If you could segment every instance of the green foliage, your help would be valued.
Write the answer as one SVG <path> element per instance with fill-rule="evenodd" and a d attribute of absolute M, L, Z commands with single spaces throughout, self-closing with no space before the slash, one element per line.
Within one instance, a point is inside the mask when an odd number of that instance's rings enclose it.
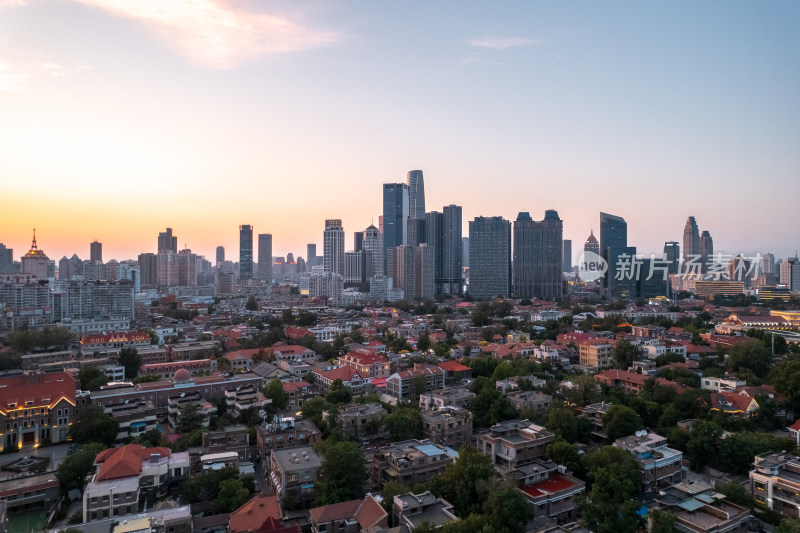
<path fill-rule="evenodd" d="M 796 354 L 789 354 L 772 370 L 771 379 L 776 391 L 786 397 L 786 402 L 792 409 L 796 411 L 800 410 L 800 357 Z"/>
<path fill-rule="evenodd" d="M 481 390 L 471 402 L 470 407 L 473 414 L 473 424 L 477 427 L 488 427 L 499 422 L 512 419 L 516 417 L 516 410 L 505 395 L 501 394 L 493 388 L 486 387 Z"/>
<path fill-rule="evenodd" d="M 657 367 L 663 366 L 672 363 L 680 363 L 685 362 L 684 356 L 678 353 L 672 352 L 667 352 L 661 355 L 660 355 L 655 358 L 655 362 Z"/>
<path fill-rule="evenodd" d="M 180 415 L 177 428 L 180 433 L 189 433 L 200 427 L 203 421 L 203 416 L 198 411 L 194 404 L 188 403 L 181 407 L 180 411 Z"/>
<path fill-rule="evenodd" d="M 573 387 L 563 389 L 565 398 L 572 404 L 577 405 L 582 407 L 599 401 L 600 397 L 600 388 L 591 375 L 585 374 L 581 374 L 571 380 Z"/>
<path fill-rule="evenodd" d="M 789 517 L 787 517 L 782 519 L 779 525 L 775 529 L 775 533 L 800 533 L 800 519 Z"/>
<path fill-rule="evenodd" d="M 190 503 L 197 503 L 205 501 L 213 501 L 217 499 L 224 481 L 233 480 L 238 480 L 239 473 L 237 469 L 232 467 L 228 467 L 218 470 L 207 470 L 203 474 L 192 477 L 182 482 L 180 489 L 181 495 Z"/>
<path fill-rule="evenodd" d="M 388 480 L 383 486 L 381 493 L 382 500 L 381 504 L 385 511 L 391 515 L 392 511 L 393 501 L 394 496 L 403 494 L 408 492 L 408 488 L 393 480 Z"/>
<path fill-rule="evenodd" d="M 559 439 L 547 445 L 546 452 L 548 458 L 557 464 L 565 467 L 577 476 L 582 478 L 585 474 L 582 459 L 579 448 L 575 445 L 561 439 Z"/>
<path fill-rule="evenodd" d="M 365 474 L 365 468 L 364 457 L 357 444 L 350 442 L 334 442 L 329 439 L 322 442 L 321 450 L 324 457 L 320 472 L 321 478 L 317 485 L 315 496 L 317 505 L 327 505 L 351 500 L 363 497 L 363 489 Z"/>
<path fill-rule="evenodd" d="M 13 351 L 0 355 L 0 371 L 3 371 L 17 369 L 22 369 L 22 363 L 21 354 Z"/>
<path fill-rule="evenodd" d="M 399 407 L 386 417 L 385 422 L 386 429 L 389 433 L 390 440 L 394 441 L 398 441 L 411 438 L 422 438 L 423 423 L 421 413 L 419 409 L 411 407 Z"/>
<path fill-rule="evenodd" d="M 108 381 L 107 376 L 102 371 L 91 365 L 82 367 L 78 374 L 78 378 L 80 382 L 81 389 L 88 391 L 97 391 L 103 386 L 107 385 Z"/>
<path fill-rule="evenodd" d="M 700 419 L 694 421 L 692 427 L 689 438 L 686 444 L 686 454 L 691 463 L 692 470 L 701 472 L 703 468 L 711 464 L 715 460 L 717 453 L 717 443 L 723 432 L 722 428 L 710 421 Z"/>
<path fill-rule="evenodd" d="M 114 445 L 119 429 L 119 422 L 112 417 L 106 414 L 100 405 L 91 404 L 79 408 L 76 420 L 70 428 L 69 434 L 76 443 L 100 442 L 108 446 Z"/>
<path fill-rule="evenodd" d="M 308 418 L 313 422 L 315 426 L 322 430 L 325 426 L 322 419 L 322 415 L 324 411 L 330 411 L 334 406 L 329 403 L 325 398 L 319 397 L 314 397 L 304 402 L 302 409 L 302 413 L 303 417 Z"/>
<path fill-rule="evenodd" d="M 142 364 L 142 357 L 138 354 L 138 350 L 135 348 L 124 348 L 120 351 L 119 358 L 119 364 L 125 368 L 125 379 L 132 380 L 137 377 L 138 371 Z"/>
<path fill-rule="evenodd" d="M 230 513 L 242 506 L 250 499 L 250 491 L 246 488 L 241 480 L 237 479 L 226 479 L 220 483 L 216 502 L 221 513 Z"/>
<path fill-rule="evenodd" d="M 65 493 L 73 489 L 77 489 L 82 491 L 85 484 L 86 478 L 94 469 L 94 461 L 98 453 L 106 449 L 105 445 L 98 443 L 89 443 L 84 445 L 79 452 L 72 455 L 68 455 L 58 467 L 56 474 L 61 486 L 61 490 Z"/>
<path fill-rule="evenodd" d="M 640 353 L 639 348 L 630 343 L 627 339 L 622 339 L 618 341 L 614 350 L 614 357 L 617 368 L 625 370 L 630 367 L 633 362 Z"/>
<path fill-rule="evenodd" d="M 18 330 L 13 331 L 8 337 L 11 348 L 16 352 L 22 354 L 26 353 L 36 348 L 41 349 L 48 349 L 65 350 L 74 339 L 74 335 L 65 327 L 47 327 L 40 331 Z"/>
<path fill-rule="evenodd" d="M 635 432 L 644 428 L 644 425 L 640 416 L 632 409 L 623 405 L 612 405 L 603 417 L 603 426 L 606 433 L 611 441 L 634 434 Z"/>
<path fill-rule="evenodd" d="M 247 300 L 245 304 L 245 309 L 248 311 L 257 311 L 258 309 L 258 303 L 254 295 L 250 295 Z M 291 313 L 291 310 L 288 311 Z"/>
<path fill-rule="evenodd" d="M 591 426 L 589 420 L 582 416 L 576 416 L 574 412 L 563 407 L 553 406 L 549 411 L 544 425 L 555 433 L 559 437 L 570 443 L 579 442 L 586 442 L 590 436 Z"/>
<path fill-rule="evenodd" d="M 698 374 L 687 369 L 683 368 L 671 368 L 669 369 L 664 369 L 659 372 L 659 376 L 672 381 L 694 388 L 700 388 L 700 378 Z"/>
<path fill-rule="evenodd" d="M 421 352 L 426 352 L 430 349 L 431 345 L 430 336 L 429 338 L 428 334 L 423 332 L 419 336 L 417 344 L 417 349 Z"/>
<path fill-rule="evenodd" d="M 715 467 L 726 472 L 739 475 L 746 474 L 752 465 L 755 456 L 762 453 L 779 451 L 787 445 L 784 439 L 778 439 L 767 433 L 741 432 L 732 434 L 721 440 L 718 454 L 715 458 Z"/>
<path fill-rule="evenodd" d="M 635 511 L 638 505 L 630 499 L 638 491 L 641 481 L 641 473 L 635 460 L 628 450 L 612 446 L 606 446 L 588 454 L 585 459 L 589 479 L 591 483 L 591 489 L 586 496 L 578 499 L 578 507 L 581 512 L 581 522 L 592 531 L 599 533 L 635 533 L 637 526 Z"/>
<path fill-rule="evenodd" d="M 152 374 L 145 375 L 139 375 L 131 381 L 135 384 L 153 382 L 159 381 L 160 379 L 158 375 Z"/>
<path fill-rule="evenodd" d="M 726 365 L 729 372 L 750 372 L 757 376 L 762 377 L 766 376 L 771 367 L 772 357 L 770 350 L 760 342 L 755 341 L 751 342 L 747 342 L 731 347 L 728 352 L 728 357 L 726 360 Z"/>
<path fill-rule="evenodd" d="M 274 379 L 264 388 L 264 394 L 267 398 L 272 400 L 271 406 L 273 409 L 282 410 L 286 408 L 288 401 L 288 394 L 283 389 L 283 382 L 279 379 Z"/>
<path fill-rule="evenodd" d="M 441 476 L 432 479 L 430 483 L 431 491 L 444 498 L 453 505 L 455 514 L 460 517 L 466 517 L 472 513 L 480 513 L 482 509 L 482 501 L 479 495 L 479 487 L 481 482 L 485 482 L 496 475 L 492 466 L 491 458 L 482 454 L 473 446 L 463 445 L 459 450 L 459 456 L 454 463 L 447 466 Z"/>
<path fill-rule="evenodd" d="M 326 396 L 327 401 L 332 404 L 346 404 L 352 402 L 352 393 L 350 388 L 344 385 L 343 381 L 340 379 L 333 380 L 333 382 Z"/>
<path fill-rule="evenodd" d="M 725 483 L 716 485 L 714 488 L 715 491 L 726 496 L 728 500 L 734 503 L 748 508 L 752 510 L 754 508 L 755 502 L 752 495 L 749 490 L 739 483 L 733 481 L 729 481 Z"/>
<path fill-rule="evenodd" d="M 479 484 L 479 494 L 484 502 L 483 510 L 487 517 L 489 526 L 496 530 L 511 533 L 524 533 L 526 523 L 533 518 L 533 511 L 523 495 L 516 487 L 516 480 L 510 477 L 506 482 L 501 481 L 496 476 L 487 481 Z"/>
<path fill-rule="evenodd" d="M 656 508 L 649 511 L 648 516 L 652 524 L 649 533 L 673 533 L 676 516 L 670 512 Z"/>
<path fill-rule="evenodd" d="M 509 361 L 502 361 L 495 369 L 492 376 L 493 380 L 497 381 L 506 379 L 515 375 L 515 372 L 513 367 Z"/>

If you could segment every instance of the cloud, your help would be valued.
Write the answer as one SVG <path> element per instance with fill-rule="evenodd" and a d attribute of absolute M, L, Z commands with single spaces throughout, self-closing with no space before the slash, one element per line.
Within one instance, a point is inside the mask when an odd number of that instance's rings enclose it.
<path fill-rule="evenodd" d="M 0 92 L 20 92 L 25 90 L 28 86 L 30 80 L 30 76 L 20 71 L 8 64 L 0 63 Z"/>
<path fill-rule="evenodd" d="M 282 17 L 238 9 L 230 4 L 230 0 L 74 0 L 85 5 L 101 9 L 114 15 L 138 21 L 144 25 L 172 48 L 195 63 L 212 68 L 230 68 L 262 56 L 303 50 L 328 44 L 338 41 L 341 36 L 332 32 L 319 32 Z"/>
<path fill-rule="evenodd" d="M 63 77 L 75 72 L 90 69 L 92 68 L 88 65 L 66 66 L 50 62 L 41 64 L 41 68 L 53 77 Z"/>
<path fill-rule="evenodd" d="M 468 41 L 469 45 L 474 47 L 489 48 L 495 50 L 502 50 L 510 48 L 540 44 L 540 41 L 528 38 L 513 37 L 511 38 L 497 38 L 475 39 Z"/>

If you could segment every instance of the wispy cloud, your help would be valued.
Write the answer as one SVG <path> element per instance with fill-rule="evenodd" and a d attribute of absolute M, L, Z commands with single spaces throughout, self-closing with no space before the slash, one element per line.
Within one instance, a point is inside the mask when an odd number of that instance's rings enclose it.
<path fill-rule="evenodd" d="M 71 66 L 63 65 L 51 62 L 47 62 L 42 64 L 41 63 L 41 68 L 51 76 L 54 77 L 63 77 L 75 72 L 91 69 L 90 65 L 83 65 Z"/>
<path fill-rule="evenodd" d="M 502 50 L 510 48 L 540 44 L 540 41 L 534 39 L 518 37 L 513 37 L 509 38 L 495 38 L 473 39 L 468 41 L 468 44 L 473 47 L 488 48 L 495 50 Z"/>
<path fill-rule="evenodd" d="M 98 8 L 118 16 L 135 20 L 143 24 L 171 47 L 187 58 L 201 65 L 213 68 L 232 68 L 242 63 L 265 55 L 304 50 L 338 41 L 341 37 L 337 33 L 316 31 L 283 17 L 238 9 L 227 0 L 74 0 L 83 4 Z"/>
<path fill-rule="evenodd" d="M 8 64 L 0 63 L 0 92 L 19 92 L 23 91 L 27 88 L 30 81 L 30 76 L 14 67 Z"/>

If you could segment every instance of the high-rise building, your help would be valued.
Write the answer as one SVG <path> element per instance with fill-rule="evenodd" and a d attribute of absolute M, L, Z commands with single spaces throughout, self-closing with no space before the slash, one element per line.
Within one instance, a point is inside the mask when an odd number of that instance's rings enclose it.
<path fill-rule="evenodd" d="M 168 252 L 177 253 L 178 249 L 177 242 L 177 237 L 172 235 L 172 228 L 166 228 L 166 231 L 159 233 L 158 239 L 158 243 L 157 252 Z"/>
<path fill-rule="evenodd" d="M 697 261 L 696 257 L 700 255 L 700 236 L 698 227 L 694 216 L 688 216 L 684 229 L 683 236 L 683 255 L 682 257 L 684 265 L 692 259 L 692 255 Z"/>
<path fill-rule="evenodd" d="M 90 261 L 94 263 L 103 263 L 102 256 L 102 243 L 95 240 L 90 243 Z"/>
<path fill-rule="evenodd" d="M 772 275 L 776 274 L 776 269 L 775 256 L 771 253 L 766 253 L 762 255 L 762 260 L 761 269 L 762 273 L 768 275 Z"/>
<path fill-rule="evenodd" d="M 407 221 L 407 229 L 406 233 L 407 243 L 410 246 L 415 246 L 426 242 L 425 218 L 420 219 L 410 218 Z"/>
<path fill-rule="evenodd" d="M 258 279 L 270 282 L 272 278 L 272 267 L 273 263 L 272 254 L 272 234 L 258 234 Z"/>
<path fill-rule="evenodd" d="M 468 269 L 470 264 L 469 243 L 469 237 L 462 237 L 462 269 Z"/>
<path fill-rule="evenodd" d="M 31 248 L 21 259 L 21 266 L 20 273 L 25 274 L 30 274 L 41 279 L 46 279 L 48 276 L 48 267 L 49 259 L 43 250 L 38 249 L 35 232 L 34 228 Z"/>
<path fill-rule="evenodd" d="M 444 206 L 442 213 L 434 211 L 426 214 L 426 243 L 434 248 L 434 269 L 436 281 L 436 294 L 459 294 L 461 290 L 463 244 L 462 239 L 462 211 L 460 206 L 454 205 Z"/>
<path fill-rule="evenodd" d="M 345 233 L 340 219 L 326 219 L 325 224 L 323 250 L 323 267 L 324 272 L 332 272 L 344 276 Z"/>
<path fill-rule="evenodd" d="M 117 280 L 128 280 L 132 282 L 134 286 L 134 292 L 137 293 L 141 291 L 141 269 L 138 265 L 134 265 L 126 263 L 120 263 L 117 268 Z"/>
<path fill-rule="evenodd" d="M 788 286 L 792 293 L 800 291 L 800 260 L 796 257 L 792 257 L 784 260 L 780 266 L 780 283 Z"/>
<path fill-rule="evenodd" d="M 157 254 L 151 253 L 143 253 L 138 255 L 138 263 L 140 270 L 141 286 L 151 287 L 157 285 L 158 281 L 157 274 Z"/>
<path fill-rule="evenodd" d="M 668 274 L 678 274 L 680 263 L 680 246 L 678 242 L 672 241 L 667 241 L 664 246 L 664 260 L 669 263 Z"/>
<path fill-rule="evenodd" d="M 242 225 L 239 227 L 240 235 L 239 273 L 239 280 L 249 280 L 253 279 L 253 229 L 252 225 Z"/>
<path fill-rule="evenodd" d="M 360 289 L 366 290 L 366 283 L 372 276 L 372 254 L 362 249 L 361 251 L 345 252 L 345 260 L 344 283 L 349 286 L 358 285 Z"/>
<path fill-rule="evenodd" d="M 363 248 L 364 232 L 354 232 L 354 246 L 353 251 L 358 252 L 364 249 Z"/>
<path fill-rule="evenodd" d="M 219 268 L 225 260 L 225 250 L 223 246 L 217 246 L 216 249 L 216 267 Z"/>
<path fill-rule="evenodd" d="M 425 242 L 414 247 L 414 262 L 415 292 L 414 297 L 419 300 L 432 299 L 435 294 L 435 278 L 434 269 L 435 259 L 433 246 L 428 246 Z"/>
<path fill-rule="evenodd" d="M 372 276 L 384 275 L 383 250 L 382 238 L 378 229 L 373 225 L 371 225 L 363 231 L 363 250 L 370 254 L 372 259 Z"/>
<path fill-rule="evenodd" d="M 713 259 L 713 241 L 708 230 L 702 232 L 700 239 L 700 253 L 702 269 L 703 273 L 707 271 L 709 265 L 709 261 Z"/>
<path fill-rule="evenodd" d="M 572 241 L 568 239 L 562 240 L 563 272 L 571 272 L 573 268 L 572 261 Z"/>
<path fill-rule="evenodd" d="M 593 234 L 593 230 L 591 230 L 590 235 L 585 242 L 584 248 L 584 252 L 591 252 L 595 254 L 600 255 L 600 245 L 597 239 Z"/>
<path fill-rule="evenodd" d="M 562 271 L 563 265 L 562 246 L 563 224 L 555 210 L 547 210 L 543 221 L 534 221 L 528 212 L 520 212 L 514 224 L 513 275 L 514 296 L 522 298 L 560 299 L 562 295 Z M 471 268 L 470 279 L 472 284 L 474 273 Z"/>
<path fill-rule="evenodd" d="M 423 172 L 420 170 L 413 170 L 408 172 L 406 181 L 409 191 L 409 218 L 418 219 L 425 219 L 425 202 L 424 185 Z"/>
<path fill-rule="evenodd" d="M 307 246 L 307 255 L 306 259 L 307 263 L 307 270 L 310 272 L 313 267 L 318 265 L 318 258 L 316 254 L 316 244 L 310 242 Z"/>
<path fill-rule="evenodd" d="M 156 276 L 157 284 L 162 287 L 192 287 L 197 286 L 197 255 L 192 253 L 190 249 L 183 249 L 179 253 L 163 252 L 156 254 Z M 144 273 L 141 280 L 144 285 Z"/>
<path fill-rule="evenodd" d="M 507 297 L 511 294 L 511 226 L 510 222 L 498 216 L 493 217 L 477 217 L 469 223 L 470 253 L 470 278 L 469 293 L 472 297 L 482 299 L 493 298 L 501 295 Z"/>
<path fill-rule="evenodd" d="M 64 255 L 60 261 L 59 259 L 58 268 L 58 277 L 59 281 L 69 280 L 71 277 L 70 268 L 70 264 L 69 259 Z"/>
<path fill-rule="evenodd" d="M 13 273 L 13 249 L 7 248 L 0 242 L 0 273 Z"/>
<path fill-rule="evenodd" d="M 626 260 L 633 264 L 636 253 L 636 248 L 627 246 L 627 224 L 622 217 L 600 212 L 600 247 L 601 255 L 608 265 L 608 269 L 603 279 L 603 285 L 607 298 L 624 297 L 632 298 L 636 296 L 636 274 L 635 270 L 624 268 Z"/>
<path fill-rule="evenodd" d="M 383 185 L 383 235 L 384 257 L 387 249 L 408 243 L 407 242 L 407 225 L 406 221 L 409 217 L 409 186 L 405 183 L 388 183 Z"/>

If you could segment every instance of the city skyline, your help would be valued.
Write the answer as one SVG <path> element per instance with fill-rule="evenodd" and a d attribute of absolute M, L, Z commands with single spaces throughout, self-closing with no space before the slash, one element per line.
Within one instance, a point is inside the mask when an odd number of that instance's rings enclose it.
<path fill-rule="evenodd" d="M 660 253 L 665 241 L 679 241 L 686 216 L 695 216 L 713 237 L 715 250 L 772 252 L 778 259 L 795 255 L 793 203 L 798 191 L 800 128 L 800 31 L 800 6 L 789 1 L 762 6 L 737 1 L 720 6 L 685 2 L 666 5 L 584 4 L 568 8 L 554 3 L 493 6 L 470 3 L 353 6 L 345 3 L 231 3 L 218 0 L 160 3 L 78 0 L 47 2 L 0 1 L 0 112 L 5 119 L 1 139 L 0 240 L 19 258 L 29 248 L 32 227 L 37 227 L 40 245 L 54 261 L 74 253 L 88 259 L 91 240 L 103 242 L 103 259 L 133 259 L 143 252 L 154 252 L 153 235 L 171 226 L 179 245 L 212 260 L 216 246 L 225 246 L 229 259 L 239 256 L 236 229 L 245 220 L 258 233 L 272 233 L 274 255 L 301 254 L 308 242 L 322 246 L 321 226 L 326 218 L 341 218 L 347 237 L 379 222 L 382 183 L 403 183 L 412 168 L 424 171 L 426 209 L 452 204 L 463 206 L 462 234 L 473 219 L 557 210 L 564 223 L 564 238 L 583 244 L 602 210 L 626 218 L 629 243 L 644 253 Z M 771 185 L 761 202 L 752 191 L 763 183 Z M 296 216 L 301 207 L 316 216 Z"/>

